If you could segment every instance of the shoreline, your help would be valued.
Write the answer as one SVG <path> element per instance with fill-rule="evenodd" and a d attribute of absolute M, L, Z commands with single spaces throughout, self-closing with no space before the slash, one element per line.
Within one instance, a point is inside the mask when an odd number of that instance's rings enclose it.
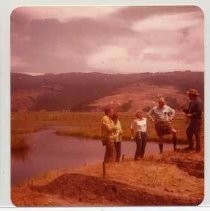
<path fill-rule="evenodd" d="M 15 136 L 18 135 L 24 136 L 38 130 L 42 129 L 46 129 L 53 128 L 56 132 L 57 135 L 61 135 L 68 136 L 100 140 L 101 136 L 100 125 L 100 120 L 104 113 L 90 112 L 74 112 L 70 113 L 54 112 L 30 112 L 28 113 L 13 113 L 12 126 L 12 135 L 15 140 Z M 185 132 L 187 126 L 185 120 L 185 116 L 178 112 L 176 117 L 173 121 L 173 125 L 177 130 L 178 143 L 183 144 L 187 143 L 186 138 L 186 130 Z M 125 112 L 120 114 L 122 118 L 120 118 L 123 130 L 123 141 L 129 141 L 131 136 L 130 131 L 130 125 L 134 118 L 133 113 Z M 148 142 L 158 142 L 156 133 L 152 122 L 148 121 Z M 166 143 L 170 143 L 172 139 L 166 136 L 163 141 Z M 18 143 L 17 149 L 22 144 Z M 203 128 L 202 133 L 203 135 Z"/>
<path fill-rule="evenodd" d="M 88 141 L 88 140 L 101 141 L 101 137 L 99 136 L 88 136 L 84 133 L 82 133 L 80 134 L 68 131 L 65 131 L 65 129 L 61 131 L 57 128 L 60 128 L 56 126 L 47 126 L 45 127 L 39 128 L 34 131 L 31 132 L 26 134 L 27 135 L 29 135 L 42 131 L 52 130 L 53 132 L 54 133 L 59 136 L 72 137 L 76 138 L 85 139 Z M 185 139 L 179 139 L 178 137 L 177 143 L 180 145 L 185 145 L 187 144 L 187 140 Z M 163 139 L 163 143 L 172 143 L 171 138 L 169 138 L 170 135 L 166 135 L 167 138 L 165 138 Z M 147 142 L 158 143 L 158 138 L 148 138 Z M 131 140 L 130 137 L 123 137 L 122 142 L 134 142 L 134 140 Z"/>
<path fill-rule="evenodd" d="M 163 155 L 147 156 L 142 160 L 135 162 L 128 158 L 119 163 L 107 164 L 107 174 L 105 179 L 103 178 L 102 167 L 102 163 L 93 164 L 73 169 L 71 168 L 60 169 L 46 172 L 30 179 L 21 184 L 12 187 L 12 200 L 15 205 L 24 206 L 24 205 L 31 206 L 37 205 L 46 206 L 69 206 L 85 204 L 86 205 L 96 205 L 98 204 L 107 206 L 112 205 L 123 205 L 124 202 L 110 199 L 104 201 L 100 198 L 103 194 L 97 198 L 93 193 L 89 193 L 90 188 L 94 188 L 97 182 L 103 183 L 105 187 L 113 186 L 120 190 L 125 188 L 134 198 L 138 196 L 132 192 L 128 191 L 132 189 L 136 192 L 142 192 L 150 198 L 152 199 L 146 203 L 152 205 L 156 204 L 167 203 L 176 205 L 183 204 L 194 205 L 200 203 L 202 201 L 204 188 L 203 170 L 203 152 L 199 153 L 191 152 L 178 152 L 174 153 L 166 152 Z M 87 186 L 83 194 L 82 192 L 84 198 L 80 202 L 78 191 L 76 187 L 73 181 L 78 179 L 77 183 L 80 186 Z M 71 194 L 60 191 L 67 186 L 71 189 Z M 124 197 L 128 197 L 127 205 L 134 202 L 133 206 L 138 200 L 135 202 L 130 201 L 129 195 Z M 154 198 L 159 198 L 159 202 L 153 202 Z M 54 200 L 53 204 L 49 203 L 49 198 Z M 144 204 L 144 201 L 138 201 L 140 205 Z M 89 194 L 93 194 L 92 199 L 89 198 Z M 88 183 L 93 184 L 93 186 L 89 187 Z M 29 198 L 28 194 L 32 194 Z M 91 181 L 87 183 L 84 181 L 90 181 Z M 67 184 L 73 184 L 70 186 Z"/>

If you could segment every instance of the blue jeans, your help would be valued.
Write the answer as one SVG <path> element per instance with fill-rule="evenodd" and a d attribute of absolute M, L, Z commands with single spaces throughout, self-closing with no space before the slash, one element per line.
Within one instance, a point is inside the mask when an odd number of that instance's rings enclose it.
<path fill-rule="evenodd" d="M 145 152 L 145 150 L 147 139 L 147 133 L 145 132 L 137 132 L 135 136 L 136 146 L 136 150 L 134 160 L 136 160 L 140 157 L 143 157 Z"/>
<path fill-rule="evenodd" d="M 113 143 L 115 144 L 116 158 L 116 162 L 120 162 L 121 154 L 121 141 Z"/>

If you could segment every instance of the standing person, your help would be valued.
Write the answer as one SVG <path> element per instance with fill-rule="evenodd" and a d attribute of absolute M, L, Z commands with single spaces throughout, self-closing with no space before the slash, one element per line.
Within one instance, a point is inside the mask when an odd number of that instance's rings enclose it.
<path fill-rule="evenodd" d="M 166 105 L 165 99 L 162 96 L 158 101 L 158 105 L 153 107 L 148 113 L 148 115 L 153 122 L 155 122 L 155 128 L 159 141 L 159 149 L 161 154 L 163 151 L 163 144 L 162 140 L 163 136 L 168 134 L 172 134 L 172 140 L 174 148 L 174 152 L 176 150 L 177 138 L 176 134 L 176 130 L 172 127 L 171 122 L 173 119 L 175 115 L 175 110 L 170 107 L 171 106 Z"/>
<path fill-rule="evenodd" d="M 198 98 L 199 94 L 197 90 L 195 89 L 190 89 L 187 93 L 188 96 L 190 101 L 187 109 L 183 109 L 183 110 L 188 118 L 189 118 L 189 123 L 187 128 L 186 131 L 189 147 L 186 149 L 192 150 L 193 148 L 193 135 L 195 135 L 196 141 L 196 151 L 200 151 L 201 148 L 200 143 L 200 133 L 202 121 L 202 104 Z"/>
<path fill-rule="evenodd" d="M 113 113 L 114 115 L 114 110 L 111 108 L 106 108 L 105 111 L 105 115 L 102 117 L 101 122 L 101 132 L 103 145 L 107 146 L 106 147 L 104 158 L 104 162 L 114 162 L 115 158 L 115 154 L 114 139 L 114 133 L 116 130 L 116 128 L 112 119 Z"/>
<path fill-rule="evenodd" d="M 139 111 L 137 111 L 136 114 L 136 119 L 132 122 L 131 127 L 131 139 L 134 139 L 136 142 L 136 150 L 134 160 L 139 160 L 139 158 L 143 158 L 145 151 L 146 144 L 147 140 L 147 120 L 144 116 L 143 118 L 143 112 Z"/>
<path fill-rule="evenodd" d="M 116 154 L 116 160 L 114 161 L 119 162 L 120 162 L 121 154 L 121 149 L 122 133 L 123 132 L 122 129 L 121 124 L 119 120 L 118 114 L 115 113 L 112 118 L 113 121 L 116 128 L 116 131 L 114 133 L 114 142 Z"/>

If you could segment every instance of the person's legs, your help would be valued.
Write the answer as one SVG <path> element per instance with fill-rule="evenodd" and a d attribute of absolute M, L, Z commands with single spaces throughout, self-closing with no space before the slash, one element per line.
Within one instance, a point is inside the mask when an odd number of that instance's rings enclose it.
<path fill-rule="evenodd" d="M 159 148 L 161 155 L 163 151 L 162 134 L 162 130 L 161 125 L 160 123 L 156 123 L 155 126 L 156 133 L 158 137 L 159 144 Z"/>
<path fill-rule="evenodd" d="M 106 143 L 105 148 L 104 162 L 106 163 L 109 162 L 110 152 L 110 148 L 108 143 Z"/>
<path fill-rule="evenodd" d="M 108 158 L 109 154 L 108 155 L 109 152 L 107 144 L 106 143 L 105 148 L 104 161 L 104 162 L 108 162 Z"/>
<path fill-rule="evenodd" d="M 117 161 L 118 149 L 118 147 L 117 142 L 114 142 L 114 145 L 116 153 L 116 157 L 115 161 Z"/>
<path fill-rule="evenodd" d="M 176 150 L 177 142 L 177 132 L 173 127 L 171 131 L 172 135 L 172 139 L 174 151 Z"/>
<path fill-rule="evenodd" d="M 190 123 L 186 130 L 186 133 L 188 141 L 189 147 L 187 148 L 192 149 L 193 149 L 193 135 L 194 133 L 193 128 L 191 123 Z"/>
<path fill-rule="evenodd" d="M 121 142 L 115 142 L 116 158 L 116 162 L 120 162 L 121 152 Z"/>
<path fill-rule="evenodd" d="M 106 149 L 104 158 L 104 162 L 108 163 L 109 162 L 114 162 L 115 158 L 115 150 L 114 143 L 110 140 L 108 140 L 106 144 Z"/>
<path fill-rule="evenodd" d="M 141 157 L 143 157 L 145 152 L 145 150 L 147 139 L 147 134 L 146 133 L 142 133 L 141 136 L 142 141 L 141 146 L 141 154 L 140 152 Z"/>
<path fill-rule="evenodd" d="M 162 136 L 157 137 L 159 138 L 159 146 L 160 154 L 164 153 L 163 152 L 163 149 Z"/>
<path fill-rule="evenodd" d="M 141 153 L 141 140 L 142 142 L 140 134 L 137 134 L 135 138 L 136 144 L 136 150 L 134 160 L 138 160 L 139 157 Z"/>
<path fill-rule="evenodd" d="M 200 151 L 201 147 L 200 138 L 201 122 L 201 120 L 197 120 L 195 127 L 195 131 L 196 145 L 196 151 Z"/>
<path fill-rule="evenodd" d="M 200 143 L 200 131 L 196 131 L 195 133 L 196 143 L 196 151 L 200 151 L 201 148 Z"/>

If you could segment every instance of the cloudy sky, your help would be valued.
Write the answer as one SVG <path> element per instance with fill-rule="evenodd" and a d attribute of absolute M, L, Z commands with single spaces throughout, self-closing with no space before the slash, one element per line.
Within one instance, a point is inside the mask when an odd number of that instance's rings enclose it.
<path fill-rule="evenodd" d="M 158 72 L 181 70 L 204 71 L 203 15 L 200 9 L 192 6 L 180 7 L 171 7 L 31 7 L 19 8 L 14 11 L 11 16 L 11 34 L 12 72 L 24 72 L 36 74 L 47 73 L 82 72 L 128 73 L 135 72 Z"/>

